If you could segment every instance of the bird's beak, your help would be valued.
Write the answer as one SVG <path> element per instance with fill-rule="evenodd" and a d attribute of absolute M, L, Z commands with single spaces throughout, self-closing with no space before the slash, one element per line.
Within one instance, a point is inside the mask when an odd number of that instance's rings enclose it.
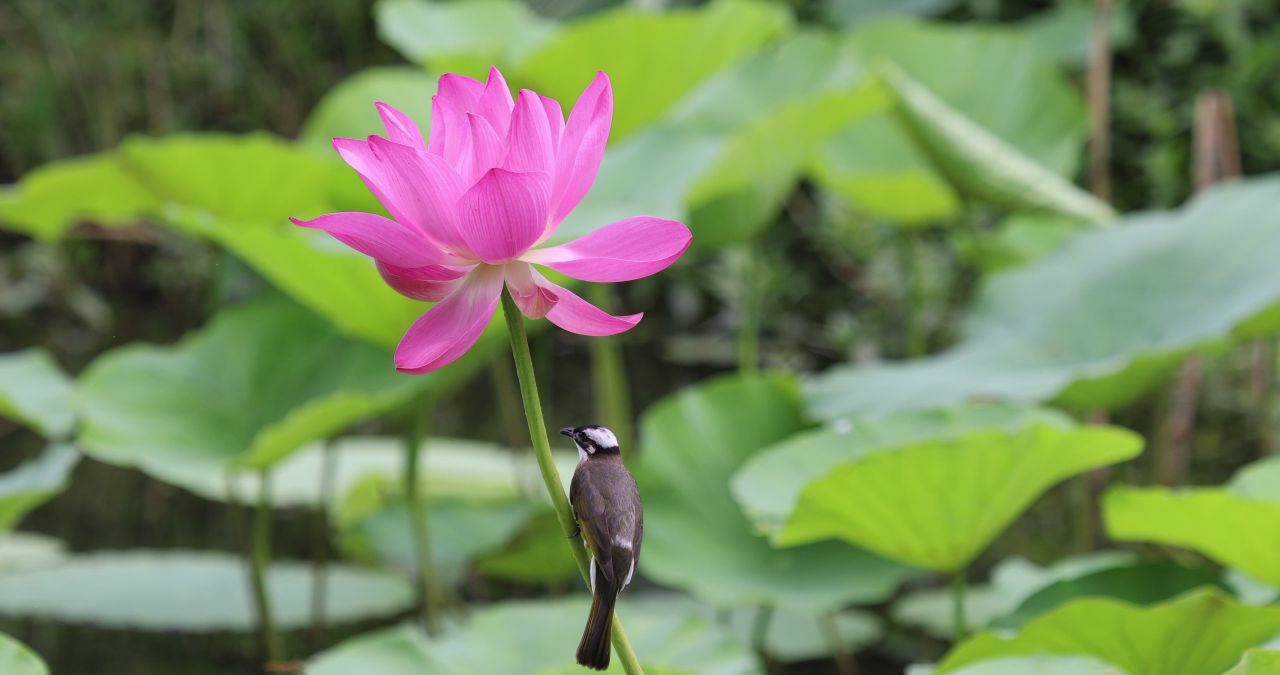
<path fill-rule="evenodd" d="M 564 436 L 573 437 L 574 432 L 574 428 L 570 427 L 566 427 L 559 430 L 559 433 Z"/>

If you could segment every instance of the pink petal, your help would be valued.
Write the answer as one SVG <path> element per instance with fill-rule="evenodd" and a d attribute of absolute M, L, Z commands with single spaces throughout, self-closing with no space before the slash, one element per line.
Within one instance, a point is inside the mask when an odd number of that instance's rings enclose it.
<path fill-rule="evenodd" d="M 600 72 L 581 95 L 572 110 L 564 130 L 557 154 L 555 180 L 551 195 L 553 228 L 563 220 L 581 200 L 594 182 L 607 142 L 613 114 L 613 99 L 610 81 L 605 73 Z"/>
<path fill-rule="evenodd" d="M 619 317 L 604 312 L 575 294 L 547 280 L 541 275 L 533 271 L 534 277 L 538 285 L 554 294 L 557 299 L 556 304 L 545 314 L 547 319 L 564 330 L 587 336 L 605 336 L 617 334 L 628 330 L 638 324 L 642 317 L 642 313 Z"/>
<path fill-rule="evenodd" d="M 472 78 L 453 73 L 447 73 L 439 77 L 436 96 L 443 100 L 447 100 L 463 112 L 475 110 L 479 101 L 485 90 L 485 84 Z"/>
<path fill-rule="evenodd" d="M 460 198 L 457 208 L 461 223 L 461 233 L 469 247 L 480 260 L 492 264 L 505 263 L 523 254 L 542 232 L 547 218 L 547 180 L 544 174 L 517 173 L 495 168 L 488 171 Z"/>
<path fill-rule="evenodd" d="M 544 265 L 576 279 L 595 282 L 610 282 L 627 281 L 650 276 L 668 267 L 686 251 L 692 240 L 692 235 L 685 225 L 677 221 L 647 216 L 637 216 L 613 223 L 564 245 L 529 251 L 521 257 L 523 261 Z"/>
<path fill-rule="evenodd" d="M 548 289 L 538 285 L 533 276 L 534 272 L 529 265 L 520 263 L 512 263 L 505 266 L 506 285 L 511 294 L 514 301 L 523 314 L 532 319 L 543 319 L 557 301 L 558 297 Z"/>
<path fill-rule="evenodd" d="M 502 268 L 480 266 L 473 270 L 455 291 L 428 311 L 410 327 L 397 347 L 395 361 L 397 370 L 408 373 L 419 374 L 431 372 L 453 362 L 473 346 L 485 329 L 496 309 L 503 285 Z"/>
<path fill-rule="evenodd" d="M 505 138 L 510 123 L 513 107 L 513 99 L 506 81 L 496 67 L 491 67 L 485 87 L 474 108 L 467 109 L 471 112 L 476 112 L 488 120 L 500 137 Z"/>
<path fill-rule="evenodd" d="M 419 129 L 414 121 L 402 112 L 385 103 L 377 102 L 375 104 L 387 132 L 387 136 L 390 141 L 418 149 L 424 149 L 424 142 Z"/>
<path fill-rule="evenodd" d="M 449 166 L 456 166 L 468 143 L 469 133 L 465 110 L 452 101 L 438 95 L 432 98 L 432 128 L 428 148 L 428 152 L 442 157 Z"/>
<path fill-rule="evenodd" d="M 551 135 L 553 152 L 558 151 L 565 125 L 565 119 L 559 102 L 554 99 L 545 96 L 537 95 L 543 107 L 548 120 L 548 124 Z"/>
<path fill-rule="evenodd" d="M 512 117 L 506 145 L 507 154 L 502 165 L 505 169 L 516 172 L 538 172 L 550 175 L 554 170 L 555 157 L 547 111 L 538 95 L 530 90 L 521 90 Z"/>
<path fill-rule="evenodd" d="M 342 212 L 323 215 L 311 220 L 289 219 L 296 225 L 325 231 L 338 240 L 350 247 L 377 260 L 399 266 L 414 267 L 448 262 L 451 258 L 445 254 L 419 230 L 378 215 L 358 212 Z"/>
<path fill-rule="evenodd" d="M 352 139 L 334 139 L 334 145 L 345 161 L 360 174 L 366 184 L 397 222 L 414 225 L 447 252 L 469 257 L 465 242 L 458 233 L 458 222 L 455 206 L 462 189 L 461 179 L 440 157 L 373 136 L 367 141 Z"/>
<path fill-rule="evenodd" d="M 454 291 L 460 284 L 459 280 L 465 276 L 470 269 L 437 265 L 430 265 L 418 267 L 400 267 L 379 261 L 376 266 L 380 274 L 389 286 L 403 295 L 416 300 L 431 302 L 438 302 Z"/>
<path fill-rule="evenodd" d="M 440 156 L 444 156 L 444 152 L 446 137 L 446 123 L 443 110 L 438 97 L 433 96 L 432 100 L 431 117 L 431 128 L 430 135 L 427 141 L 427 152 L 433 154 Z"/>
<path fill-rule="evenodd" d="M 498 165 L 505 150 L 503 143 L 494 129 L 486 119 L 473 113 L 467 113 L 466 117 L 469 131 L 466 135 L 466 145 L 461 153 L 457 167 L 465 186 L 471 186 L 490 169 Z"/>

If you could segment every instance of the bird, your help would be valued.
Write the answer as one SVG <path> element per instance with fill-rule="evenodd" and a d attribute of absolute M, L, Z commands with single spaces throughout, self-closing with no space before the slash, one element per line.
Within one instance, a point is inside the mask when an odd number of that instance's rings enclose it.
<path fill-rule="evenodd" d="M 633 475 L 624 466 L 616 435 L 608 429 L 598 425 L 561 428 L 560 433 L 573 439 L 579 453 L 579 461 L 570 484 L 570 501 L 577 527 L 574 537 L 581 535 L 590 553 L 590 582 L 593 597 L 590 612 L 576 655 L 579 664 L 595 670 L 605 670 L 610 662 L 612 618 L 618 594 L 632 582 L 639 558 L 643 532 L 643 512 L 639 491 Z"/>

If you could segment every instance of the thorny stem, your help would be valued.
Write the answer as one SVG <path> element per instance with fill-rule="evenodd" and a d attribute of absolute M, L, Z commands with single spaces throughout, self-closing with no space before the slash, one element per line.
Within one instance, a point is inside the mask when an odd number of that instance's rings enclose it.
<path fill-rule="evenodd" d="M 544 483 L 561 527 L 584 581 L 588 580 L 588 557 L 576 534 L 577 526 L 566 494 L 552 456 L 539 396 L 523 318 L 509 293 L 504 290 L 502 297 L 503 312 L 509 332 L 513 356 L 531 441 Z M 613 618 L 612 643 L 627 675 L 643 675 L 643 671 L 616 613 Z"/>

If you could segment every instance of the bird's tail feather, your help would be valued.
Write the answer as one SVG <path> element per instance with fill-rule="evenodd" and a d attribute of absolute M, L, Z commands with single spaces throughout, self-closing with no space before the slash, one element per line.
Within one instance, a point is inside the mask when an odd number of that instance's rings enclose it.
<path fill-rule="evenodd" d="M 604 574 L 597 571 L 595 578 L 596 584 L 589 616 L 577 652 L 577 660 L 579 664 L 596 670 L 604 670 L 608 668 L 611 652 L 611 631 L 613 614 L 618 592 L 615 582 L 606 578 Z M 594 559 L 591 564 L 595 565 Z"/>

